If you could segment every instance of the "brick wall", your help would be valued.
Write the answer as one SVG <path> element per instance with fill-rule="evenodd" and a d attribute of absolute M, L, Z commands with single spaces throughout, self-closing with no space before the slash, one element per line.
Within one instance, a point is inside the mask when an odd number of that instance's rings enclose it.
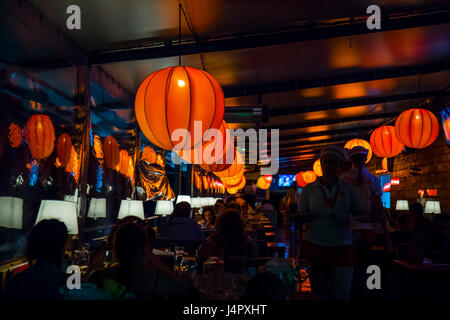
<path fill-rule="evenodd" d="M 417 201 L 418 197 L 417 195 L 418 189 L 437 189 L 437 198 L 440 202 L 442 213 L 450 214 L 450 147 L 447 146 L 442 127 L 440 127 L 440 134 L 434 143 L 430 146 L 424 149 L 408 149 L 407 153 L 404 152 L 393 159 L 393 171 L 390 173 L 392 178 L 400 178 L 400 185 L 391 186 L 391 208 L 395 208 L 396 200 L 408 200 L 409 204 Z M 375 174 L 376 169 L 381 169 L 381 158 L 374 157 L 367 166 L 368 170 L 373 174 Z M 422 169 L 422 175 L 411 175 L 410 170 L 412 168 Z"/>

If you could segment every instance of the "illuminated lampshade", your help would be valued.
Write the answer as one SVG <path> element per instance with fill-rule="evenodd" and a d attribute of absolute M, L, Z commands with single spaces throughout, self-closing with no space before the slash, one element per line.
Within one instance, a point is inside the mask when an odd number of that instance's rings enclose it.
<path fill-rule="evenodd" d="M 90 204 L 88 212 L 88 217 L 93 218 L 106 218 L 106 199 L 104 198 L 93 198 L 91 199 L 90 200 Z"/>
<path fill-rule="evenodd" d="M 189 202 L 187 203 L 191 204 L 191 197 L 188 195 L 178 195 L 176 202 L 176 203 L 183 202 Z"/>
<path fill-rule="evenodd" d="M 36 221 L 36 224 L 42 220 L 51 219 L 56 219 L 64 223 L 68 230 L 68 234 L 78 234 L 77 207 L 77 203 L 69 201 L 51 200 L 42 200 L 41 203 Z"/>
<path fill-rule="evenodd" d="M 145 217 L 144 215 L 143 202 L 139 200 L 122 200 L 119 212 L 118 217 L 119 220 L 124 218 L 128 216 L 135 216 L 144 219 Z"/>
<path fill-rule="evenodd" d="M 155 214 L 158 215 L 162 215 L 164 216 L 172 214 L 172 213 L 174 209 L 173 203 L 172 201 L 164 200 L 158 200 L 156 205 Z"/>
<path fill-rule="evenodd" d="M 207 72 L 190 67 L 168 67 L 150 74 L 140 85 L 136 95 L 135 104 L 135 112 L 138 123 L 144 135 L 154 144 L 163 149 L 172 150 L 179 142 L 171 140 L 172 133 L 178 129 L 185 129 L 191 133 L 192 141 L 186 145 L 190 149 L 199 145 L 206 130 L 211 128 L 218 129 L 221 125 L 225 109 L 224 94 L 218 82 Z M 197 120 L 202 125 L 199 136 L 194 138 L 194 124 Z"/>
<path fill-rule="evenodd" d="M 381 126 L 375 130 L 371 135 L 370 140 L 370 144 L 375 154 L 380 157 L 386 157 L 388 158 L 393 157 L 401 153 L 403 149 L 403 145 L 396 136 L 394 126 Z"/>
<path fill-rule="evenodd" d="M 209 198 L 205 197 L 202 197 L 201 200 L 201 205 L 202 207 L 209 206 Z"/>
<path fill-rule="evenodd" d="M 366 162 L 367 164 L 370 160 L 372 156 L 372 149 L 370 143 L 363 139 L 351 139 L 353 140 L 349 140 L 345 145 L 344 148 L 350 150 L 354 148 L 356 146 L 361 146 L 368 150 L 368 153 Z"/>
<path fill-rule="evenodd" d="M 405 211 L 409 210 L 409 208 L 408 201 L 406 200 L 397 200 L 396 205 L 396 210 L 401 211 Z"/>
<path fill-rule="evenodd" d="M 414 108 L 402 112 L 395 122 L 395 132 L 396 136 L 400 141 L 402 143 L 408 147 L 413 148 L 424 148 L 432 144 L 438 136 L 439 130 L 439 125 L 436 116 L 431 112 L 425 109 L 418 108 Z"/>
<path fill-rule="evenodd" d="M 22 229 L 23 205 L 23 199 L 12 197 L 0 197 L 0 226 L 3 227 L 15 229 Z"/>
<path fill-rule="evenodd" d="M 439 214 L 441 213 L 440 202 L 435 200 L 428 200 L 425 205 L 424 213 L 432 213 Z"/>
<path fill-rule="evenodd" d="M 207 200 L 208 198 L 208 206 L 214 206 L 216 202 L 216 199 L 212 197 L 208 197 Z"/>
<path fill-rule="evenodd" d="M 315 174 L 319 177 L 320 177 L 324 174 L 323 173 L 321 166 L 320 159 L 318 159 L 314 162 L 313 166 L 313 170 Z"/>
<path fill-rule="evenodd" d="M 41 114 L 38 114 L 31 116 L 27 123 L 26 127 L 26 131 L 25 138 L 27 142 L 30 152 L 33 158 L 40 159 L 47 158 L 52 152 L 54 148 L 55 136 L 55 130 L 51 120 L 48 116 Z"/>
<path fill-rule="evenodd" d="M 202 199 L 199 197 L 193 197 L 195 198 L 191 198 L 191 207 L 194 208 L 201 208 L 202 206 Z"/>

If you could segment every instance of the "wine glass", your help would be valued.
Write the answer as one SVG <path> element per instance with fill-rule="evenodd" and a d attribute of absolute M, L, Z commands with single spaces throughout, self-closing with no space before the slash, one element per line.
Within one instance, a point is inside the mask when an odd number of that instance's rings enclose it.
<path fill-rule="evenodd" d="M 194 257 L 190 257 L 186 256 L 184 257 L 183 257 L 181 262 L 180 265 L 180 270 L 182 274 L 183 275 L 193 280 L 196 274 L 197 268 L 197 259 Z"/>

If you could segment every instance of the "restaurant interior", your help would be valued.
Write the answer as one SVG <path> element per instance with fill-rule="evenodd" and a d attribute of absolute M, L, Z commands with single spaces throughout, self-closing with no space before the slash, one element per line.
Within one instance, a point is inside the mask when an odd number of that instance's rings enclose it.
<path fill-rule="evenodd" d="M 201 300 L 373 300 L 450 299 L 450 2 L 442 0 L 245 1 L 203 0 L 12 0 L 0 2 L 0 256 L 0 298 L 88 300 L 190 299 Z M 342 168 L 353 169 L 355 156 L 364 154 L 363 168 L 372 181 L 370 190 L 381 190 L 371 198 L 379 202 L 383 217 L 365 221 L 372 226 L 359 234 L 358 243 L 345 243 L 357 260 L 353 264 L 337 252 L 326 257 L 326 244 L 312 253 L 310 239 L 315 218 L 305 217 L 303 208 L 315 206 L 313 186 L 320 186 L 329 174 L 325 158 L 334 152 Z M 64 223 L 63 250 L 49 288 L 57 282 L 55 274 L 66 277 L 54 296 L 50 289 L 26 289 L 41 282 L 20 280 L 44 272 L 38 258 L 57 245 L 60 225 L 44 223 L 55 220 Z M 324 293 L 316 279 L 321 261 L 330 268 L 341 263 L 352 266 L 348 294 L 341 288 Z M 346 181 L 337 192 L 329 209 L 333 211 L 350 184 Z M 331 222 L 327 227 L 343 228 L 341 222 Z M 214 129 L 212 139 L 204 138 L 208 129 Z M 349 221 L 344 232 L 354 237 Z M 244 140 L 229 133 L 244 133 Z M 115 279 L 115 290 L 108 280 Z M 174 138 L 177 129 L 185 130 Z M 136 262 L 145 259 L 145 266 Z"/>

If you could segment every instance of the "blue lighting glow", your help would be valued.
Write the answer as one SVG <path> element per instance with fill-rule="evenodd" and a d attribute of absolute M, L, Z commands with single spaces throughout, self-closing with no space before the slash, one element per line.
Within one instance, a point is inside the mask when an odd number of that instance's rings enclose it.
<path fill-rule="evenodd" d="M 29 175 L 30 180 L 29 184 L 30 186 L 34 186 L 36 184 L 38 177 L 38 166 L 39 166 L 37 161 L 33 161 L 31 164 L 30 177 Z"/>

